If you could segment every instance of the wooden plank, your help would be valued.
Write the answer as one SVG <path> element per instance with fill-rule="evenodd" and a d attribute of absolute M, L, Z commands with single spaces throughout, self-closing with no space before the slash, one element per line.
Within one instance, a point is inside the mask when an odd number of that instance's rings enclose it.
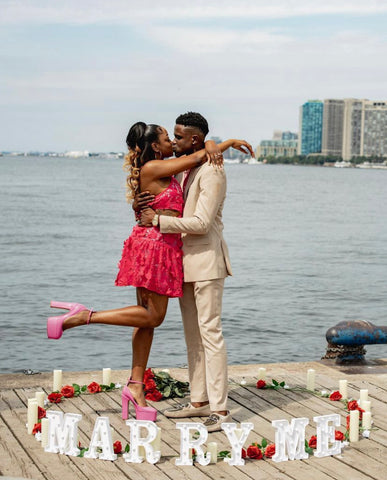
<path fill-rule="evenodd" d="M 96 395 L 82 395 L 76 398 L 68 399 L 61 405 L 64 410 L 82 414 L 83 418 L 81 422 L 87 425 L 84 432 L 87 438 L 83 446 L 88 446 L 95 421 L 98 416 L 108 416 L 110 424 L 112 428 L 112 435 L 113 441 L 117 440 L 121 441 L 124 449 L 129 440 L 129 429 L 117 414 L 111 415 L 108 413 L 112 411 L 116 413 L 117 407 L 117 402 L 111 403 L 109 400 L 112 393 L 103 393 Z M 120 456 L 115 462 L 107 462 L 100 460 L 90 461 L 85 467 L 85 472 L 88 477 L 94 479 L 110 477 L 110 472 L 114 471 L 114 475 L 120 475 L 116 478 L 122 478 L 123 473 L 128 478 L 132 478 L 148 480 L 151 477 L 157 477 L 161 480 L 168 479 L 159 470 L 158 464 L 152 465 L 146 462 L 139 464 L 128 463 Z"/>
<path fill-rule="evenodd" d="M 84 396 L 83 399 L 90 409 L 95 409 L 99 414 L 103 414 L 107 412 L 116 411 L 118 406 L 119 406 L 116 391 L 109 394 L 101 394 L 93 396 Z M 149 478 L 149 474 L 153 477 L 156 475 L 159 479 L 170 478 L 164 473 L 165 465 L 168 461 L 161 461 L 154 465 L 151 465 L 146 462 L 139 465 L 132 464 L 131 468 L 144 475 L 144 478 Z M 119 415 L 115 415 L 109 416 L 110 423 L 114 431 L 124 439 L 123 445 L 129 442 L 129 428 L 121 418 L 121 411 L 119 408 Z M 177 453 L 173 450 L 166 451 L 165 446 L 165 441 L 162 444 L 162 455 L 172 456 L 175 457 Z M 177 476 L 182 472 L 180 467 L 175 467 Z M 190 478 L 190 476 L 184 473 L 183 478 Z M 198 478 L 197 472 L 193 478 Z M 165 432 L 163 428 L 163 438 Z M 127 467 L 121 467 L 125 469 Z"/>
<path fill-rule="evenodd" d="M 292 418 L 297 417 L 298 407 L 289 407 L 290 404 L 287 405 L 287 410 L 282 412 L 282 417 L 275 409 L 271 408 L 268 410 L 261 410 L 260 416 L 267 421 L 261 421 L 259 427 L 259 433 L 271 442 L 273 441 L 274 431 L 271 425 L 271 420 L 275 419 L 284 418 L 289 420 L 289 412 Z M 353 478 L 344 476 L 342 474 L 349 475 L 349 470 L 338 464 L 337 457 L 329 457 L 329 459 L 317 459 L 310 457 L 309 459 L 302 462 L 311 465 L 316 469 L 320 470 L 324 470 L 326 474 L 339 480 L 343 478 Z M 261 392 L 267 392 L 271 394 L 270 398 L 272 403 L 276 404 L 275 399 L 278 398 L 278 403 L 283 404 L 278 392 L 265 390 L 264 391 L 255 390 L 261 394 L 264 394 Z M 306 438 L 315 433 L 315 430 L 309 425 L 306 429 Z M 311 412 L 304 408 L 303 409 L 303 415 L 309 418 L 308 415 L 313 416 L 315 412 Z M 358 478 L 368 479 L 367 475 L 362 475 L 359 471 Z M 234 390 L 231 396 L 235 399 L 238 394 Z M 254 397 L 250 398 L 249 404 L 254 404 Z M 238 418 L 238 421 L 246 421 L 245 417 L 242 419 Z M 254 396 L 255 392 L 250 392 L 250 394 Z M 251 413 L 247 413 L 248 418 Z M 371 457 L 368 461 L 372 462 Z M 245 389 L 248 391 L 251 389 Z M 246 398 L 244 395 L 242 398 Z"/>
<path fill-rule="evenodd" d="M 69 456 L 61 455 L 47 454 L 41 447 L 40 442 L 37 442 L 34 436 L 27 434 L 26 424 L 27 408 L 21 401 L 14 391 L 7 391 L 7 399 L 3 398 L 5 404 L 17 406 L 12 410 L 2 409 L 1 415 L 4 420 L 10 427 L 14 436 L 27 452 L 34 464 L 39 466 L 41 473 L 49 480 L 56 480 L 59 478 L 76 478 L 82 480 L 87 480 L 87 478 L 79 468 L 74 464 Z"/>
<path fill-rule="evenodd" d="M 232 480 L 265 479 L 323 480 L 348 478 L 352 480 L 383 479 L 387 460 L 387 421 L 384 413 L 387 400 L 387 361 L 383 362 L 379 371 L 377 366 L 360 368 L 338 367 L 331 363 L 313 362 L 265 365 L 268 379 L 285 380 L 287 384 L 305 386 L 307 368 L 316 369 L 316 389 L 338 390 L 338 379 L 347 378 L 349 395 L 358 397 L 360 388 L 368 388 L 374 421 L 379 430 L 372 431 L 370 440 L 363 439 L 343 450 L 340 456 L 320 458 L 311 457 L 307 460 L 276 463 L 271 460 L 257 461 L 247 459 L 244 467 L 231 467 L 222 461 L 210 466 L 176 467 L 175 461 L 179 453 L 180 433 L 175 427 L 176 421 L 167 418 L 160 414 L 157 424 L 162 428 L 162 459 L 155 465 L 144 463 L 138 465 L 126 463 L 121 456 L 114 462 L 77 458 L 45 453 L 35 439 L 26 433 L 27 399 L 43 388 L 50 394 L 52 386 L 52 373 L 33 376 L 13 375 L 1 376 L 2 386 L 0 393 L 0 453 L 4 452 L 5 469 L 10 463 L 7 450 L 10 444 L 16 453 L 12 459 L 17 461 L 17 470 L 11 475 L 20 474 L 38 479 L 69 478 L 101 480 L 102 478 L 148 480 L 153 477 L 162 480 L 200 480 L 228 478 Z M 246 443 L 260 442 L 263 436 L 271 443 L 274 439 L 274 431 L 270 420 L 283 418 L 308 417 L 311 423 L 306 430 L 307 438 L 316 432 L 312 416 L 339 412 L 344 426 L 346 412 L 342 403 L 331 402 L 306 392 L 258 390 L 230 384 L 230 406 L 234 422 L 253 421 L 254 427 Z M 83 445 L 88 446 L 95 419 L 99 416 L 108 416 L 112 427 L 114 440 L 119 439 L 124 446 L 129 438 L 129 429 L 121 418 L 121 391 L 116 391 L 94 395 L 86 395 L 73 399 L 67 399 L 52 408 L 68 412 L 77 412 L 83 415 L 80 431 L 80 438 Z M 101 372 L 64 372 L 64 383 L 88 384 L 92 381 L 101 382 Z M 237 382 L 243 377 L 255 381 L 259 365 L 230 366 L 231 377 Z M 224 432 L 210 433 L 208 441 L 217 441 L 219 450 L 231 450 Z M 178 399 L 151 404 L 161 412 L 168 406 L 184 400 Z M 171 374 L 176 378 L 187 380 L 187 369 L 171 369 Z M 126 378 L 127 371 L 116 371 L 111 373 L 114 380 Z M 23 473 L 26 461 L 34 471 Z M 181 419 L 192 422 L 203 419 Z M 3 464 L 0 459 L 0 471 Z"/>
<path fill-rule="evenodd" d="M 13 476 L 32 478 L 36 480 L 45 479 L 45 478 L 37 466 L 33 463 L 31 463 L 31 459 L 28 454 L 12 433 L 8 425 L 4 422 L 3 418 L 0 418 L 0 474 L 4 476 Z"/>

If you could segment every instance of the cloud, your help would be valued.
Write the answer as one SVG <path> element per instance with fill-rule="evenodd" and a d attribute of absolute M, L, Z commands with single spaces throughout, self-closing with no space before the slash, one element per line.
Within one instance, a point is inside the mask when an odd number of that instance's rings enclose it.
<path fill-rule="evenodd" d="M 60 2 L 54 2 L 50 0 L 2 0 L 1 7 L 0 24 L 44 24 L 49 23 L 92 24 L 145 24 L 150 22 L 178 21 L 184 19 L 192 20 L 231 19 L 265 19 L 344 14 L 349 15 L 373 15 L 387 12 L 387 4 L 378 0 L 343 0 L 339 2 L 335 0 L 278 0 L 271 2 L 264 0 L 241 0 L 237 2 L 233 0 L 197 0 L 193 2 L 186 0 L 165 0 L 161 1 L 149 0 L 64 0 Z"/>
<path fill-rule="evenodd" d="M 195 27 L 171 27 L 167 28 L 159 27 L 154 27 L 149 32 L 149 36 L 158 42 L 166 45 L 173 50 L 185 53 L 200 55 L 204 53 L 209 54 L 216 54 L 220 52 L 227 52 L 227 54 L 238 53 L 242 51 L 250 54 L 259 50 L 263 53 L 269 54 L 273 53 L 285 45 L 292 43 L 292 37 L 269 31 L 254 29 L 239 31 L 228 29 L 214 29 Z"/>
<path fill-rule="evenodd" d="M 0 1 L 0 22 L 10 28 L 2 28 L 0 59 L 4 68 L 0 82 L 3 123 L 0 132 L 8 146 L 11 137 L 20 142 L 20 130 L 24 130 L 23 140 L 28 148 L 47 145 L 48 139 L 59 146 L 71 144 L 81 129 L 86 149 L 121 148 L 121 133 L 116 146 L 109 146 L 113 135 L 140 118 L 169 126 L 178 113 L 188 110 L 202 111 L 213 127 L 212 133 L 225 137 L 244 137 L 254 145 L 264 138 L 270 138 L 273 129 L 298 129 L 298 106 L 310 98 L 342 98 L 347 97 L 384 99 L 387 64 L 381 60 L 387 56 L 386 34 L 383 28 L 383 14 L 373 18 L 366 15 L 387 12 L 387 2 L 341 1 L 232 1 L 222 0 L 189 2 L 173 0 L 159 2 L 146 0 L 78 1 Z M 30 136 L 28 125 L 32 121 L 42 127 Z M 294 21 L 284 22 L 276 19 L 293 17 Z M 362 15 L 361 19 L 354 19 L 349 15 Z M 35 28 L 46 23 L 49 28 Z M 52 131 L 56 123 L 59 134 Z"/>

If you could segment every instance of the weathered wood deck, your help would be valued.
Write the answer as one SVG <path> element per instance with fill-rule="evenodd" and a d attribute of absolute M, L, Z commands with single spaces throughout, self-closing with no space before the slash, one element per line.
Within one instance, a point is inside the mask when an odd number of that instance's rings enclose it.
<path fill-rule="evenodd" d="M 231 467 L 220 459 L 216 465 L 183 467 L 175 466 L 175 460 L 179 453 L 179 432 L 175 427 L 176 421 L 164 417 L 161 412 L 176 400 L 163 401 L 153 404 L 160 412 L 157 423 L 162 429 L 161 461 L 154 465 L 145 462 L 141 464 L 126 463 L 121 456 L 114 462 L 46 453 L 34 436 L 26 434 L 27 400 L 40 390 L 50 393 L 52 388 L 52 373 L 27 376 L 22 374 L 0 375 L 0 474 L 5 476 L 55 480 L 90 479 L 97 480 L 150 479 L 171 480 L 242 479 L 275 479 L 316 480 L 335 479 L 340 480 L 387 479 L 387 360 L 380 361 L 361 367 L 339 367 L 329 361 L 298 363 L 230 366 L 229 404 L 234 422 L 250 421 L 255 425 L 246 444 L 266 438 L 270 442 L 274 442 L 274 431 L 271 420 L 307 417 L 311 420 L 306 431 L 307 438 L 316 433 L 313 416 L 334 413 L 341 413 L 343 433 L 346 413 L 342 402 L 333 402 L 310 393 L 287 390 L 260 390 L 238 384 L 244 376 L 248 382 L 256 378 L 259 366 L 267 368 L 267 379 L 285 380 L 290 387 L 305 386 L 308 367 L 316 370 L 316 389 L 338 390 L 338 379 L 348 379 L 348 395 L 358 400 L 360 388 L 367 388 L 370 396 L 374 426 L 369 439 L 362 438 L 344 449 L 340 456 L 317 458 L 312 456 L 308 459 L 276 463 L 271 460 L 247 460 L 243 467 Z M 120 440 L 125 446 L 129 439 L 129 429 L 121 418 L 120 389 L 112 392 L 87 395 L 65 400 L 52 408 L 84 415 L 79 427 L 81 444 L 88 447 L 95 420 L 99 416 L 108 416 L 113 430 L 113 441 Z M 87 384 L 93 381 L 102 382 L 102 372 L 63 372 L 63 384 Z M 230 450 L 226 435 L 222 432 L 209 434 L 209 441 L 216 441 L 220 450 Z M 112 371 L 112 381 L 124 383 L 128 371 Z M 188 373 L 183 369 L 171 369 L 171 375 L 185 381 Z"/>

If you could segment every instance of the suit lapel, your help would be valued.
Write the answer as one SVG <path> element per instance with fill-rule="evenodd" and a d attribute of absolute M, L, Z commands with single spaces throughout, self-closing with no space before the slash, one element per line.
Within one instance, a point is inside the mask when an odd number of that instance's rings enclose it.
<path fill-rule="evenodd" d="M 192 184 L 200 168 L 201 167 L 196 167 L 192 169 L 191 170 L 187 183 L 186 187 L 183 193 L 184 201 L 186 201 L 190 187 Z"/>

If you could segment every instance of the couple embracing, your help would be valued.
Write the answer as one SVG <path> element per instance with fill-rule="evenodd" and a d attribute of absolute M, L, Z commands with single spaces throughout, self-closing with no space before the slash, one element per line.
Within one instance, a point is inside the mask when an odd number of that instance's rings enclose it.
<path fill-rule="evenodd" d="M 222 210 L 226 194 L 226 177 L 222 165 L 222 152 L 231 147 L 253 155 L 251 146 L 243 140 L 228 140 L 217 145 L 212 140 L 204 141 L 208 131 L 208 123 L 199 113 L 189 112 L 176 118 L 173 143 L 163 127 L 138 122 L 131 127 L 127 136 L 128 198 L 133 199 L 138 223 L 125 243 L 115 285 L 131 285 L 137 288 L 137 305 L 107 311 L 94 311 L 75 303 L 51 302 L 51 307 L 70 309 L 68 314 L 48 319 L 47 329 L 49 338 L 60 338 L 64 330 L 86 324 L 99 323 L 134 327 L 132 338 L 132 365 L 131 376 L 122 393 L 122 416 L 127 419 L 129 401 L 135 407 L 137 419 L 156 420 L 157 412 L 154 408 L 146 405 L 142 383 L 152 343 L 154 329 L 164 321 L 169 297 L 179 297 L 187 347 L 191 402 L 167 410 L 163 413 L 171 418 L 208 417 L 204 423 L 209 432 L 220 430 L 220 424 L 231 419 L 227 406 L 227 354 L 221 326 L 221 309 L 224 280 L 231 272 L 227 248 L 223 238 Z M 170 158 L 174 152 L 176 158 Z"/>

